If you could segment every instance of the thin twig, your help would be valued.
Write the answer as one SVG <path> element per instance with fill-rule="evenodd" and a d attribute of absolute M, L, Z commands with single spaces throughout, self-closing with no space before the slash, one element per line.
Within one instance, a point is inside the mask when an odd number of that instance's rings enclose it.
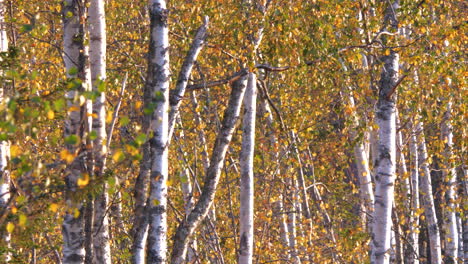
<path fill-rule="evenodd" d="M 118 115 L 124 93 L 126 86 L 128 76 L 128 72 L 126 72 L 122 85 L 121 90 L 119 95 L 119 99 L 114 111 L 112 121 L 107 134 L 108 136 L 106 146 L 107 151 L 109 149 L 112 138 L 112 136 L 115 125 Z"/>

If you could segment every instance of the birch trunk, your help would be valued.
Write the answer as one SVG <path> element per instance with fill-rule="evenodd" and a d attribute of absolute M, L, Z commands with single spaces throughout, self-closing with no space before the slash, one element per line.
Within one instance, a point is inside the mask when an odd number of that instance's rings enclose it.
<path fill-rule="evenodd" d="M 355 144 L 353 149 L 355 161 L 358 172 L 358 177 L 360 188 L 360 193 L 361 199 L 364 205 L 364 217 L 363 221 L 365 225 L 370 227 L 369 216 L 371 216 L 373 212 L 374 208 L 374 201 L 375 199 L 373 190 L 372 181 L 368 160 L 368 156 L 365 150 L 363 139 L 359 139 L 357 130 L 359 126 L 358 118 L 356 114 L 353 110 L 353 128 L 351 131 L 351 141 Z M 353 109 L 355 109 L 354 97 L 350 93 L 349 98 L 349 106 Z"/>
<path fill-rule="evenodd" d="M 10 193 L 10 173 L 8 169 L 8 164 L 10 157 L 10 143 L 6 140 L 2 140 L 0 143 L 0 211 L 5 212 L 8 208 L 8 204 L 11 196 Z M 0 0 L 0 52 L 8 52 L 8 41 L 6 29 L 4 16 L 5 12 L 5 5 L 4 0 Z M 5 248 L 10 248 L 10 243 L 11 237 L 10 233 L 4 231 L 3 229 L 0 233 L 4 244 Z M 7 103 L 7 97 L 5 94 L 5 84 L 0 84 L 0 105 L 3 105 Z M 6 253 L 2 258 L 3 261 L 8 262 L 11 258 L 10 254 Z M 2 118 L 6 118 L 5 117 L 2 113 Z M 0 73 L 3 75 L 3 72 Z"/>
<path fill-rule="evenodd" d="M 152 92 L 151 97 L 154 109 L 151 117 L 150 130 L 150 148 L 151 158 L 150 193 L 146 206 L 148 214 L 148 223 L 149 223 L 147 256 L 146 257 L 148 263 L 166 263 L 167 245 L 167 190 L 168 168 L 168 122 L 169 100 L 169 51 L 168 28 L 168 11 L 165 0 L 150 0 L 150 11 L 151 25 L 150 30 L 151 34 L 150 39 L 149 64 L 148 69 L 147 84 Z"/>
<path fill-rule="evenodd" d="M 409 142 L 410 146 L 411 190 L 411 198 L 409 228 L 409 238 L 408 249 L 406 254 L 406 262 L 409 264 L 419 264 L 419 232 L 420 234 L 419 225 L 419 214 L 416 212 L 420 209 L 419 198 L 419 173 L 418 168 L 419 168 L 417 139 L 416 134 L 417 129 L 412 125 L 412 129 Z"/>
<path fill-rule="evenodd" d="M 382 57 L 384 63 L 379 84 L 379 92 L 376 110 L 376 121 L 378 125 L 378 156 L 375 164 L 376 170 L 375 179 L 376 185 L 373 221 L 371 263 L 380 264 L 389 263 L 391 250 L 392 218 L 392 207 L 394 200 L 394 187 L 396 167 L 396 100 L 395 89 L 398 81 L 399 61 L 399 54 L 394 50 L 390 50 L 390 54 Z M 399 0 L 397 0 L 387 7 L 385 14 L 384 24 L 389 24 L 393 30 L 397 30 L 398 26 L 397 13 L 399 6 Z"/>
<path fill-rule="evenodd" d="M 445 144 L 445 149 L 444 153 L 445 159 L 445 166 L 443 172 L 444 183 L 447 185 L 445 196 L 446 207 L 444 211 L 444 215 L 443 219 L 445 232 L 445 245 L 446 263 L 456 263 L 458 256 L 458 235 L 456 215 L 456 207 L 454 203 L 456 197 L 456 193 L 455 189 L 456 185 L 457 175 L 456 169 L 452 161 L 453 152 L 452 150 L 453 146 L 453 134 L 452 132 L 453 128 L 451 124 L 451 114 L 452 102 L 449 100 L 443 119 L 441 127 L 442 139 Z"/>
<path fill-rule="evenodd" d="M 463 254 L 459 256 L 464 258 L 464 264 L 468 264 L 468 217 L 465 216 L 462 226 L 462 232 L 463 250 Z M 463 164 L 463 172 L 464 178 L 459 182 L 462 182 L 462 194 L 466 197 L 468 197 L 468 181 L 466 180 L 468 177 L 468 164 L 464 163 L 466 164 Z M 465 207 L 466 205 L 466 200 L 464 205 Z"/>
<path fill-rule="evenodd" d="M 168 137 L 170 143 L 178 114 L 181 101 L 185 94 L 185 92 L 192 70 L 194 64 L 200 52 L 204 45 L 207 34 L 208 26 L 208 17 L 204 17 L 204 21 L 203 25 L 199 27 L 195 35 L 194 39 L 182 65 L 174 91 L 171 91 L 170 102 L 169 124 Z"/>
<path fill-rule="evenodd" d="M 105 88 L 104 83 L 106 79 L 106 32 L 104 0 L 91 0 L 89 12 L 90 55 L 91 77 L 93 91 L 98 92 L 98 96 L 93 104 L 93 131 L 95 131 L 96 137 L 94 141 L 95 177 L 102 178 L 105 170 L 105 163 L 107 150 L 106 145 L 107 136 L 105 123 L 106 119 L 105 98 Z M 109 218 L 107 212 L 106 214 L 109 199 L 107 191 L 107 184 L 104 183 L 101 193 L 96 196 L 94 207 L 94 221 L 93 232 L 95 237 L 93 241 L 94 254 L 93 259 L 93 263 L 100 264 L 111 264 L 111 257 L 109 239 Z"/>
<path fill-rule="evenodd" d="M 432 189 L 431 178 L 429 166 L 428 161 L 428 156 L 426 148 L 426 144 L 424 136 L 422 120 L 418 125 L 419 140 L 418 149 L 420 172 L 420 176 L 421 182 L 420 182 L 422 197 L 422 203 L 424 210 L 425 216 L 427 221 L 430 249 L 431 254 L 430 257 L 432 264 L 438 264 L 442 263 L 441 250 L 440 234 L 437 219 Z"/>
<path fill-rule="evenodd" d="M 257 91 L 256 84 L 256 77 L 254 73 L 249 73 L 248 81 L 244 99 L 244 103 L 245 111 L 243 119 L 243 126 L 242 145 L 240 157 L 241 178 L 240 191 L 240 237 L 239 260 L 239 264 L 248 264 L 252 263 L 253 254 L 254 224 L 254 181 L 253 164 L 255 140 L 256 104 Z"/>
<path fill-rule="evenodd" d="M 290 253 L 293 263 L 298 264 L 302 262 L 298 254 L 297 247 L 296 239 L 297 235 L 297 212 L 300 212 L 300 209 L 298 207 L 298 199 L 299 201 L 297 183 L 295 178 L 288 178 L 288 185 L 287 197 L 290 197 L 291 202 L 288 209 L 287 219 L 288 227 L 287 225 L 288 232 L 288 236 L 290 248 Z"/>
<path fill-rule="evenodd" d="M 378 155 L 376 163 L 376 173 L 375 178 L 376 182 L 375 201 L 372 236 L 372 248 L 371 263 L 389 263 L 390 259 L 391 245 L 391 233 L 392 221 L 391 216 L 392 206 L 394 199 L 394 187 L 396 164 L 396 97 L 393 93 L 398 79 L 399 61 L 399 56 L 393 49 L 389 54 L 383 58 L 384 64 L 379 85 L 379 95 L 377 104 L 376 115 L 377 123 L 379 127 L 378 132 L 379 136 L 378 143 Z M 387 8 L 396 11 L 398 5 L 398 0 L 392 9 L 391 7 Z M 395 22 L 396 16 L 391 20 Z"/>
<path fill-rule="evenodd" d="M 65 96 L 67 100 L 68 118 L 65 122 L 64 138 L 82 138 L 86 131 L 81 125 L 82 120 L 86 126 L 87 115 L 90 108 L 88 102 L 81 105 L 79 101 L 80 96 L 79 92 L 89 89 L 89 81 L 88 76 L 90 72 L 86 70 L 87 56 L 87 51 L 84 45 L 85 30 L 84 25 L 80 23 L 80 17 L 84 16 L 83 1 L 65 0 L 63 7 L 63 18 L 64 60 L 68 79 L 80 78 L 81 83 L 67 92 Z M 63 243 L 62 262 L 69 264 L 80 264 L 84 262 L 85 258 L 85 245 L 84 229 L 83 206 L 81 201 L 73 196 L 78 187 L 77 182 L 80 177 L 88 177 L 84 160 L 84 153 L 73 144 L 66 144 L 66 151 L 68 155 L 76 156 L 72 162 L 67 166 L 66 175 L 66 201 L 69 209 L 64 217 L 62 227 Z M 91 252 L 87 252 L 89 257 Z"/>
<path fill-rule="evenodd" d="M 206 172 L 205 183 L 203 187 L 201 195 L 194 208 L 178 227 L 174 236 L 173 243 L 173 247 L 171 257 L 171 263 L 176 264 L 184 263 L 190 238 L 193 234 L 195 230 L 207 215 L 214 199 L 216 189 L 224 162 L 228 146 L 230 142 L 239 116 L 241 105 L 245 90 L 246 84 L 246 77 L 244 75 L 233 83 L 233 87 L 227 108 L 226 108 L 221 130 L 218 135 L 214 146 L 210 162 L 210 166 Z"/>

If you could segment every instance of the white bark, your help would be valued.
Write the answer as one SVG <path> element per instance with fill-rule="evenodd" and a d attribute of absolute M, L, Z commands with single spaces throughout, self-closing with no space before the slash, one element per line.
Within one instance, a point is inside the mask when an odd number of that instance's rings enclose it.
<path fill-rule="evenodd" d="M 240 237 L 239 260 L 239 264 L 247 264 L 252 263 L 253 253 L 254 225 L 254 181 L 253 164 L 255 140 L 256 96 L 257 98 L 256 77 L 254 73 L 249 73 L 248 82 L 244 98 L 244 103 L 245 111 L 243 119 L 243 126 L 242 145 L 240 157 L 241 178 L 240 193 Z"/>
<path fill-rule="evenodd" d="M 444 182 L 447 186 L 445 197 L 446 206 L 443 219 L 445 232 L 445 251 L 447 263 L 455 263 L 458 256 L 458 235 L 456 215 L 456 206 L 454 202 L 456 198 L 456 189 L 455 191 L 457 176 L 456 168 L 451 160 L 453 155 L 453 137 L 451 121 L 452 102 L 448 101 L 447 108 L 442 121 L 441 130 L 442 139 L 445 144 L 444 159 L 445 157 L 445 166 L 443 170 L 443 174 Z"/>
<path fill-rule="evenodd" d="M 371 263 L 379 264 L 383 263 L 387 264 L 390 260 L 391 242 L 391 232 L 392 222 L 391 215 L 394 198 L 394 187 L 396 164 L 396 115 L 395 96 L 392 91 L 397 82 L 399 58 L 398 54 L 391 50 L 391 54 L 384 58 L 384 68 L 381 75 L 379 96 L 376 113 L 377 123 L 379 127 L 378 154 L 376 165 L 376 173 L 375 177 L 376 181 L 375 202 L 372 236 L 372 248 Z"/>
<path fill-rule="evenodd" d="M 440 234 L 437 219 L 432 189 L 431 178 L 429 166 L 428 161 L 428 156 L 426 148 L 426 144 L 424 136 L 423 127 L 422 121 L 419 122 L 418 128 L 419 140 L 418 149 L 420 172 L 420 183 L 422 198 L 422 203 L 427 223 L 429 237 L 431 257 L 431 264 L 438 264 L 442 263 L 441 248 Z"/>
<path fill-rule="evenodd" d="M 408 249 L 406 254 L 407 258 L 407 263 L 412 264 L 419 264 L 419 214 L 416 213 L 420 207 L 419 200 L 419 167 L 416 130 L 419 130 L 412 126 L 409 145 L 410 151 L 411 177 L 411 190 L 410 219 L 408 224 L 409 228 L 409 242 Z"/>
<path fill-rule="evenodd" d="M 11 197 L 10 192 L 10 173 L 8 169 L 8 162 L 10 158 L 10 146 L 9 141 L 5 140 L 0 142 L 0 211 L 5 212 L 3 211 L 8 210 L 8 203 Z M 4 0 L 0 0 L 0 52 L 8 52 L 8 41 L 5 23 L 4 24 L 5 5 Z M 2 235 L 2 239 L 5 247 L 10 248 L 10 243 L 11 237 L 10 233 L 4 231 L 3 229 L 0 233 Z M 5 94 L 5 88 L 4 84 L 0 84 L 0 105 L 3 105 L 7 103 L 7 98 Z M 8 262 L 11 258 L 11 254 L 5 254 L 2 259 L 3 261 Z M 2 115 L 3 119 L 4 117 L 3 113 Z M 3 75 L 3 72 L 0 73 Z"/>
<path fill-rule="evenodd" d="M 93 110 L 94 114 L 93 121 L 93 131 L 95 131 L 97 137 L 94 141 L 94 152 L 96 177 L 102 177 L 105 170 L 105 159 L 107 151 L 106 146 L 106 139 L 107 139 L 105 122 L 106 120 L 105 97 L 104 84 L 106 77 L 106 32 L 104 0 L 91 0 L 90 4 L 89 13 L 90 54 L 91 78 L 93 91 L 100 93 L 93 104 Z M 104 183 L 102 191 L 95 200 L 94 211 L 94 220 L 93 233 L 95 237 L 93 241 L 94 245 L 93 263 L 100 264 L 111 264 L 111 256 L 109 240 L 109 218 L 106 212 L 108 203 L 107 184 Z"/>
<path fill-rule="evenodd" d="M 78 264 L 83 263 L 85 258 L 84 239 L 84 226 L 82 204 L 71 199 L 69 194 L 67 196 L 67 204 L 70 209 L 65 216 L 62 226 L 63 241 L 64 243 L 62 251 L 62 262 L 68 264 Z M 63 27 L 64 53 L 64 60 L 67 74 L 67 78 L 76 78 L 79 71 L 80 51 L 83 47 L 83 41 L 84 33 L 79 20 L 78 2 L 71 0 L 64 1 L 63 15 L 64 29 Z M 81 111 L 79 101 L 78 89 L 70 89 L 66 94 L 68 113 L 68 118 L 65 122 L 65 129 L 64 134 L 65 138 L 73 135 L 80 136 L 79 128 L 81 121 Z M 66 178 L 67 193 L 71 193 L 77 190 L 76 182 L 82 172 L 79 160 L 76 159 L 69 165 Z M 75 146 L 71 145 L 66 146 L 68 152 L 73 153 L 77 150 Z"/>
<path fill-rule="evenodd" d="M 372 181 L 368 160 L 368 156 L 365 150 L 363 139 L 358 139 L 358 133 L 357 129 L 359 125 L 359 121 L 354 109 L 355 109 L 354 97 L 349 93 L 349 106 L 353 112 L 353 128 L 351 131 L 351 140 L 355 144 L 353 149 L 354 153 L 355 161 L 357 167 L 358 173 L 358 178 L 360 186 L 360 193 L 361 199 L 364 204 L 365 208 L 364 213 L 365 216 L 364 223 L 368 224 L 368 218 L 372 215 L 374 208 L 374 201 L 375 199 L 373 190 Z"/>
<path fill-rule="evenodd" d="M 150 139 L 151 159 L 150 190 L 148 201 L 146 206 L 149 214 L 149 224 L 147 252 L 147 263 L 166 263 L 167 247 L 167 190 L 168 168 L 168 122 L 169 100 L 169 50 L 168 27 L 168 11 L 165 0 L 150 0 L 150 16 L 151 20 L 150 37 L 149 65 L 147 81 L 147 85 L 150 87 L 154 111 L 151 118 L 150 129 L 152 136 Z"/>

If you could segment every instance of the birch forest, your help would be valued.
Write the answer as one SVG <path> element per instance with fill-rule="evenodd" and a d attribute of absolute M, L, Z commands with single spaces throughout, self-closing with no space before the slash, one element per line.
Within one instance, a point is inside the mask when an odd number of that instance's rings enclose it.
<path fill-rule="evenodd" d="M 459 0 L 141 0 L 0 0 L 0 263 L 61 264 L 198 264 L 343 263 L 468 264 L 468 91 L 467 86 L 468 2 Z"/>

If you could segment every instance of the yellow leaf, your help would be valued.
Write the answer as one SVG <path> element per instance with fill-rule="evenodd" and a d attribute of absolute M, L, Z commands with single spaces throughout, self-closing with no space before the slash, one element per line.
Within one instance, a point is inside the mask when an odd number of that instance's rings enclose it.
<path fill-rule="evenodd" d="M 80 215 L 80 211 L 76 208 L 74 208 L 74 213 L 73 211 L 74 218 L 78 218 Z"/>
<path fill-rule="evenodd" d="M 55 115 L 54 111 L 50 110 L 47 112 L 47 118 L 50 119 L 54 119 Z"/>
<path fill-rule="evenodd" d="M 142 104 L 142 102 L 141 101 L 137 101 L 135 104 L 135 109 L 137 110 L 141 108 Z"/>
<path fill-rule="evenodd" d="M 11 145 L 13 146 L 10 146 L 10 153 L 12 157 L 16 157 L 20 155 L 21 153 L 21 148 L 20 150 L 19 146 L 15 145 Z"/>
<path fill-rule="evenodd" d="M 80 111 L 80 107 L 79 107 L 75 105 L 73 106 L 71 106 L 68 110 L 68 112 Z"/>
<path fill-rule="evenodd" d="M 56 211 L 57 213 L 58 208 L 58 204 L 54 203 L 52 203 L 51 205 L 50 203 L 49 210 L 55 213 Z"/>
<path fill-rule="evenodd" d="M 11 209 L 12 214 L 16 214 L 18 210 L 17 209 L 17 208 L 13 206 Z"/>
<path fill-rule="evenodd" d="M 156 199 L 152 199 L 154 200 L 152 201 L 154 206 L 158 206 L 160 203 L 160 201 Z"/>
<path fill-rule="evenodd" d="M 75 156 L 75 155 L 71 153 L 66 149 L 65 149 L 61 151 L 60 154 L 61 159 L 66 161 L 69 164 L 74 160 Z"/>
<path fill-rule="evenodd" d="M 27 219 L 26 215 L 22 214 L 20 214 L 19 217 L 18 222 L 19 226 L 24 227 L 26 225 Z"/>
<path fill-rule="evenodd" d="M 118 150 L 113 154 L 112 158 L 114 161 L 115 162 L 119 162 L 123 160 L 125 156 L 124 157 L 124 153 L 120 150 Z"/>
<path fill-rule="evenodd" d="M 14 229 L 14 227 L 15 227 L 13 223 L 9 222 L 6 226 L 6 231 L 7 229 L 8 233 L 12 233 Z"/>
<path fill-rule="evenodd" d="M 385 49 L 385 54 L 386 56 L 390 55 L 390 49 Z"/>
<path fill-rule="evenodd" d="M 77 185 L 81 188 L 87 185 L 88 185 L 89 181 L 89 175 L 86 173 L 85 173 L 81 176 L 83 177 L 78 178 L 77 183 Z"/>

